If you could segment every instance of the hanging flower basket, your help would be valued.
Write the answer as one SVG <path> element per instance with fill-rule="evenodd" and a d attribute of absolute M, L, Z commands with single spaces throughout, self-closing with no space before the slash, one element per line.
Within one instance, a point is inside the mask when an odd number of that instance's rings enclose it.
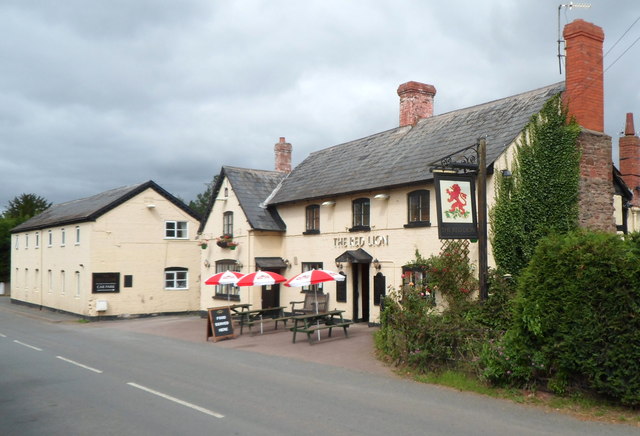
<path fill-rule="evenodd" d="M 233 250 L 239 245 L 238 243 L 233 241 L 232 237 L 228 235 L 224 235 L 216 239 L 216 243 L 219 247 L 224 248 L 228 248 Z"/>
<path fill-rule="evenodd" d="M 203 250 L 207 249 L 208 245 L 208 240 L 203 240 L 198 243 L 198 244 Z"/>

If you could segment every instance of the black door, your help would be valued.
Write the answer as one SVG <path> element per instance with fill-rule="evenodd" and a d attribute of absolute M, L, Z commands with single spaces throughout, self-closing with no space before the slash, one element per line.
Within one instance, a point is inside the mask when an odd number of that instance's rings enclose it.
<path fill-rule="evenodd" d="M 353 283 L 353 320 L 357 322 L 369 322 L 369 309 L 370 311 L 369 300 L 370 291 L 369 284 L 369 264 L 360 264 L 352 263 Z"/>
<path fill-rule="evenodd" d="M 276 307 L 280 306 L 280 284 L 274 284 L 276 285 L 262 286 L 261 301 L 261 308 L 265 308 Z M 275 272 L 280 274 L 280 270 L 272 269 L 271 272 Z"/>

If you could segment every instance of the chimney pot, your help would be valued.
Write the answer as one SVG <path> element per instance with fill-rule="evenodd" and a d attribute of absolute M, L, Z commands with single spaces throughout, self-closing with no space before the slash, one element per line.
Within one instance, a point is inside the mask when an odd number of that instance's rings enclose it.
<path fill-rule="evenodd" d="M 434 98 L 436 91 L 435 86 L 414 81 L 410 81 L 398 86 L 397 93 L 400 98 L 400 127 L 410 125 L 414 125 L 421 119 L 433 116 Z"/>
<path fill-rule="evenodd" d="M 635 135 L 635 131 L 633 117 L 633 113 L 627 113 L 626 116 L 625 132 L 625 136 L 633 136 Z"/>

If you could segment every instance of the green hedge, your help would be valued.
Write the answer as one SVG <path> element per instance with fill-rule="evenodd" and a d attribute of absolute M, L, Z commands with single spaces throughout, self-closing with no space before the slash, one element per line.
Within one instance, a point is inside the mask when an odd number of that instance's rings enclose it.
<path fill-rule="evenodd" d="M 553 235 L 541 240 L 530 263 L 519 279 L 513 326 L 500 342 L 486 345 L 483 355 L 486 377 L 495 383 L 524 386 L 545 385 L 557 394 L 576 389 L 586 389 L 611 398 L 625 405 L 640 406 L 640 256 L 640 237 L 633 235 L 623 240 L 619 235 L 580 231 L 563 235 Z"/>

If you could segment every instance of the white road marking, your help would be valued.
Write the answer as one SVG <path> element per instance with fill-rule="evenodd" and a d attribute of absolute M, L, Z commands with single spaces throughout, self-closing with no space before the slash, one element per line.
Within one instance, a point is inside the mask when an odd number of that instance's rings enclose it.
<path fill-rule="evenodd" d="M 42 351 L 43 350 L 39 348 L 25 343 L 21 342 L 17 340 L 14 340 L 13 342 L 24 346 L 38 351 Z"/>
<path fill-rule="evenodd" d="M 151 389 L 137 384 L 130 382 L 126 384 L 131 386 L 142 390 L 166 399 L 175 402 L 179 404 L 193 409 L 205 414 L 218 418 L 224 418 L 224 415 L 217 413 L 212 411 L 190 403 L 184 401 Z"/>
<path fill-rule="evenodd" d="M 72 360 L 65 358 L 61 356 L 55 356 L 59 359 L 83 368 L 97 373 L 102 373 L 103 371 L 90 367 Z"/>
<path fill-rule="evenodd" d="M 1 333 L 0 332 L 0 337 L 6 338 L 7 336 Z"/>

